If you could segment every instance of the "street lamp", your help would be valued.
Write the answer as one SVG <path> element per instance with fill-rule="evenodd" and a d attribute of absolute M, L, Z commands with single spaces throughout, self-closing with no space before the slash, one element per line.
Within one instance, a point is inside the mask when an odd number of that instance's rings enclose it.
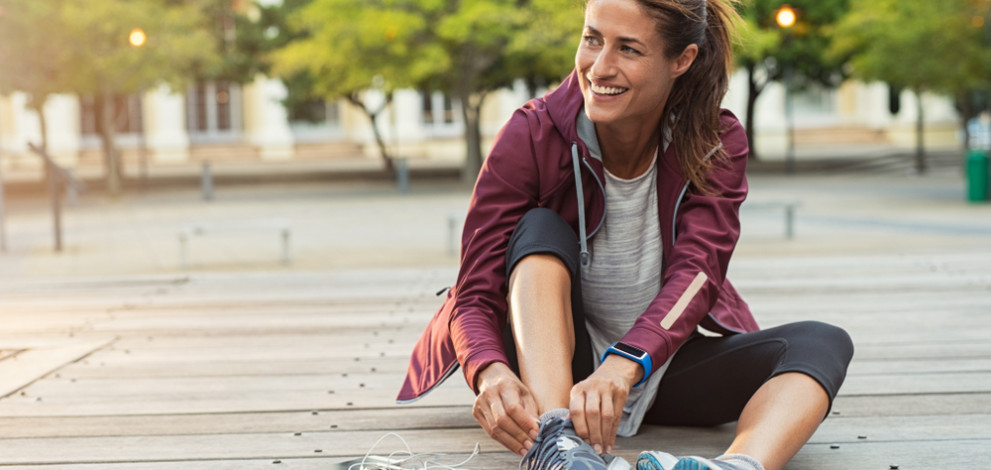
<path fill-rule="evenodd" d="M 129 42 L 132 46 L 137 48 L 143 46 L 147 39 L 145 32 L 140 28 L 133 28 L 129 35 Z"/>
<path fill-rule="evenodd" d="M 791 6 L 786 4 L 779 8 L 776 13 L 775 18 L 778 25 L 783 28 L 791 28 L 795 24 L 797 17 L 795 10 Z"/>
<path fill-rule="evenodd" d="M 792 77 L 792 65 L 786 61 L 784 68 L 784 75 L 783 79 L 785 90 L 786 141 L 786 173 L 793 174 L 795 170 L 794 125 L 791 87 Z M 797 13 L 790 5 L 785 4 L 776 11 L 775 18 L 776 22 L 785 32 L 785 36 L 783 44 L 789 44 L 791 37 L 791 28 L 797 23 Z"/>

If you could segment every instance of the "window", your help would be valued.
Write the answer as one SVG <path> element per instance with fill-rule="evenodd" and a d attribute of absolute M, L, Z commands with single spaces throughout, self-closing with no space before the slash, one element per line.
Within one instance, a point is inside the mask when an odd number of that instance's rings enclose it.
<path fill-rule="evenodd" d="M 421 92 L 422 104 L 422 124 L 433 137 L 446 137 L 458 135 L 462 130 L 460 103 L 456 100 L 452 99 L 449 95 L 438 92 Z"/>
<path fill-rule="evenodd" d="M 116 133 L 123 134 L 136 134 L 141 132 L 143 127 L 141 98 L 137 95 L 121 95 L 113 97 L 113 108 L 112 117 Z M 98 136 L 101 129 L 102 122 L 97 113 L 99 108 L 94 97 L 90 96 L 83 96 L 80 100 L 80 112 L 81 130 L 83 136 Z"/>
<path fill-rule="evenodd" d="M 209 140 L 231 140 L 239 137 L 242 125 L 241 120 L 241 91 L 239 85 L 228 82 L 205 82 L 193 85 L 187 94 L 187 126 L 191 139 L 200 141 Z"/>

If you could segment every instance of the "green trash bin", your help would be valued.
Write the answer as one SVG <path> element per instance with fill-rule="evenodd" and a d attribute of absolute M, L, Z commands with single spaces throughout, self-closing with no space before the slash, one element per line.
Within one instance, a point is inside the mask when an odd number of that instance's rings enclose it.
<path fill-rule="evenodd" d="M 989 161 L 988 156 L 984 151 L 972 149 L 968 152 L 966 166 L 967 166 L 968 200 L 972 202 L 988 201 L 989 177 Z"/>

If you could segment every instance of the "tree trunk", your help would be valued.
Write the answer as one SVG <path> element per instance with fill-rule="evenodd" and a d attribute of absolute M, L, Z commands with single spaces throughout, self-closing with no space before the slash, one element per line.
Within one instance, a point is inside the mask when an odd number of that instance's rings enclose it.
<path fill-rule="evenodd" d="M 755 134 L 755 106 L 757 99 L 764 87 L 757 85 L 755 73 L 756 65 L 751 64 L 747 66 L 748 78 L 748 96 L 745 121 L 745 129 L 750 151 L 749 158 L 755 161 L 759 159 L 754 136 Z"/>
<path fill-rule="evenodd" d="M 114 119 L 114 105 L 113 96 L 109 93 L 102 93 L 96 97 L 96 102 L 99 121 L 99 132 L 104 151 L 105 165 L 105 178 L 107 193 L 113 197 L 119 196 L 121 192 L 121 170 L 120 157 L 115 140 L 116 129 Z"/>
<path fill-rule="evenodd" d="M 924 112 L 922 100 L 922 90 L 917 88 L 915 92 L 917 100 L 916 144 L 915 159 L 915 168 L 917 173 L 921 175 L 926 173 L 927 169 L 924 147 Z"/>
<path fill-rule="evenodd" d="M 395 174 L 394 162 L 392 157 L 389 153 L 377 121 L 378 115 L 388 107 L 392 100 L 393 96 L 389 93 L 384 104 L 379 109 L 375 110 L 369 109 L 363 101 L 355 94 L 349 95 L 347 98 L 350 103 L 361 110 L 369 120 L 371 124 L 375 141 L 384 164 L 385 170 L 388 174 Z"/>
<path fill-rule="evenodd" d="M 47 118 L 44 108 L 45 100 L 36 101 L 34 108 L 37 113 L 38 113 L 41 132 L 41 149 L 47 153 L 48 145 Z M 51 184 L 52 178 L 55 177 L 48 164 L 43 165 L 44 171 L 43 177 L 46 184 Z"/>
<path fill-rule="evenodd" d="M 970 129 L 968 125 L 969 121 L 975 116 L 974 107 L 967 93 L 961 93 L 957 98 L 957 107 L 960 120 L 960 126 L 963 134 L 962 149 L 965 153 L 970 148 Z"/>
<path fill-rule="evenodd" d="M 470 93 L 459 93 L 462 104 L 462 112 L 465 128 L 466 158 L 461 180 L 472 185 L 476 180 L 481 168 L 483 157 L 481 146 L 480 115 L 482 106 L 488 92 Z"/>

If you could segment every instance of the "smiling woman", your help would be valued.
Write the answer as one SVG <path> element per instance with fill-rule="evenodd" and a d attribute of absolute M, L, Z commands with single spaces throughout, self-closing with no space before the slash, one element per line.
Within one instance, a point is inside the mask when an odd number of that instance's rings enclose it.
<path fill-rule="evenodd" d="M 617 436 L 633 436 L 643 424 L 711 426 L 738 420 L 737 436 L 725 454 L 712 460 L 696 457 L 677 458 L 659 451 L 644 451 L 636 464 L 639 470 L 781 469 L 817 429 L 843 381 L 853 350 L 849 336 L 839 328 L 812 321 L 759 330 L 748 307 L 725 276 L 740 232 L 739 208 L 747 194 L 745 168 L 749 151 L 745 133 L 735 116 L 720 107 L 731 67 L 731 27 L 738 19 L 729 0 L 588 0 L 574 71 L 557 89 L 521 108 L 502 129 L 478 178 L 464 226 L 459 279 L 414 349 L 399 402 L 411 402 L 434 388 L 460 366 L 476 395 L 473 417 L 492 438 L 524 457 L 520 468 L 613 469 L 631 466 L 609 456 Z M 701 335 L 700 327 L 719 336 Z"/>

